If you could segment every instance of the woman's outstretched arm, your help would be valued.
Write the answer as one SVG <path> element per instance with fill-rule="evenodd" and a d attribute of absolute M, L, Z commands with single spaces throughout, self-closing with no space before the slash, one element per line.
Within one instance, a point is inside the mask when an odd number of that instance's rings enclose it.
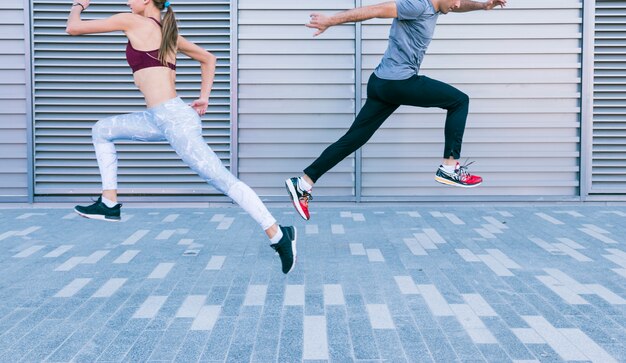
<path fill-rule="evenodd" d="M 105 19 L 91 20 L 85 21 L 80 19 L 80 15 L 83 10 L 88 8 L 89 4 L 89 0 L 76 0 L 71 8 L 66 28 L 66 32 L 71 35 L 77 35 L 97 33 L 102 33 L 116 31 L 122 31 L 126 32 L 132 26 L 134 17 L 139 15 L 124 13 L 117 14 Z"/>

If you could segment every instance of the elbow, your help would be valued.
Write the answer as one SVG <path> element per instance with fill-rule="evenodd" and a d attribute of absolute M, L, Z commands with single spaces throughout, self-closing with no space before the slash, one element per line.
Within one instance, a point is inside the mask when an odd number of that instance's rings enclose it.
<path fill-rule="evenodd" d="M 71 25 L 67 25 L 65 30 L 67 34 L 74 36 L 79 34 L 76 29 L 72 26 Z"/>
<path fill-rule="evenodd" d="M 217 61 L 217 57 L 214 55 L 208 52 L 206 53 L 205 62 L 210 65 L 215 65 Z"/>
<path fill-rule="evenodd" d="M 395 2 L 391 1 L 392 2 L 387 2 L 376 5 L 372 5 L 375 10 L 375 17 L 378 18 L 397 18 L 397 6 Z"/>

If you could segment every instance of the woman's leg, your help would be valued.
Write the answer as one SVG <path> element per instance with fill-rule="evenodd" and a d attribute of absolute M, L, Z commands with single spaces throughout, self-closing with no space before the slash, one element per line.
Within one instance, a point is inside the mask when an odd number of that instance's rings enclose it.
<path fill-rule="evenodd" d="M 164 137 L 158 128 L 150 121 L 151 115 L 149 111 L 135 113 L 111 117 L 99 121 L 92 127 L 92 136 L 102 180 L 103 190 L 102 197 L 92 204 L 87 206 L 76 206 L 75 211 L 83 217 L 108 221 L 121 221 L 121 205 L 117 203 L 117 158 L 114 141 L 121 140 L 129 140 L 152 141 L 164 140 Z"/>
<path fill-rule="evenodd" d="M 209 184 L 228 196 L 245 210 L 263 229 L 270 238 L 279 230 L 276 221 L 257 195 L 249 186 L 242 182 L 226 169 L 220 159 L 206 143 L 202 137 L 200 120 L 197 114 L 182 102 L 178 107 L 159 108 L 155 113 L 158 119 L 157 124 L 169 142 L 177 153 L 188 166 L 197 173 Z"/>
<path fill-rule="evenodd" d="M 270 245 L 279 255 L 282 266 L 282 272 L 286 274 L 294 269 L 297 252 L 296 248 L 297 234 L 296 229 L 291 226 L 279 226 L 274 218 L 254 191 L 248 186 L 239 180 L 225 168 L 220 159 L 206 143 L 201 135 L 201 122 L 195 111 L 182 102 L 174 101 L 155 110 L 156 122 L 174 149 L 187 165 L 211 185 L 228 196 L 247 212 L 262 228 L 270 240 Z"/>
<path fill-rule="evenodd" d="M 128 114 L 110 117 L 99 121 L 92 127 L 92 137 L 102 181 L 103 195 L 109 199 L 114 197 L 116 202 L 117 180 L 117 169 L 118 161 L 114 141 L 126 140 L 147 141 L 164 141 L 165 137 L 159 128 L 151 121 L 152 117 L 150 110 Z"/>

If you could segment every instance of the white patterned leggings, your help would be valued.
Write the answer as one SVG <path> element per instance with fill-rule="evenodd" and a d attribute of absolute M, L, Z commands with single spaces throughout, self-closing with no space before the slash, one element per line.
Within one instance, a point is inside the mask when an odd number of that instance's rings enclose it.
<path fill-rule="evenodd" d="M 168 141 L 185 163 L 208 183 L 229 197 L 239 205 L 265 230 L 272 226 L 276 221 L 253 190 L 238 179 L 226 169 L 218 157 L 202 138 L 200 118 L 194 110 L 177 97 L 145 111 L 111 117 L 98 121 L 92 129 L 92 136 L 104 190 L 117 190 L 117 158 L 114 141 L 123 140 L 146 141 Z"/>

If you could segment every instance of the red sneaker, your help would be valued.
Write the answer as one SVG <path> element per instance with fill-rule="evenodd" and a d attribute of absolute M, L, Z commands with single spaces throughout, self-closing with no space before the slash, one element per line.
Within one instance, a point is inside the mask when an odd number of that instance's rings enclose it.
<path fill-rule="evenodd" d="M 481 184 L 483 180 L 482 177 L 475 175 L 471 175 L 468 170 L 468 166 L 474 162 L 461 166 L 457 161 L 454 172 L 449 172 L 445 170 L 443 166 L 439 167 L 436 173 L 435 180 L 440 183 L 447 185 L 462 187 L 466 188 L 475 187 Z"/>
<path fill-rule="evenodd" d="M 285 182 L 288 193 L 290 197 L 295 208 L 304 220 L 310 220 L 310 216 L 308 208 L 308 202 L 313 199 L 311 194 L 307 191 L 301 190 L 298 183 L 299 177 L 294 177 L 286 180 Z"/>

